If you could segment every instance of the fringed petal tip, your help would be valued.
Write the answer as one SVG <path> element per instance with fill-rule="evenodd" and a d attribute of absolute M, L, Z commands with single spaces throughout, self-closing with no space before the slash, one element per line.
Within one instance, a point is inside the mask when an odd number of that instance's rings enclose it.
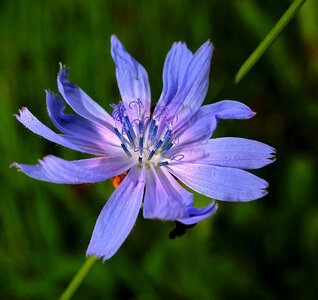
<path fill-rule="evenodd" d="M 209 38 L 203 45 L 203 46 L 207 46 L 205 47 L 211 49 L 211 52 L 215 51 L 214 50 L 214 46 L 212 42 L 211 42 Z"/>
<path fill-rule="evenodd" d="M 272 163 L 276 161 L 277 159 L 276 155 L 277 153 L 276 149 L 272 147 L 271 151 L 272 150 L 269 154 L 270 156 L 269 155 L 268 160 L 270 160 L 270 163 Z"/>
<path fill-rule="evenodd" d="M 21 122 L 21 119 L 23 116 L 24 115 L 27 113 L 28 113 L 28 108 L 26 107 L 21 107 L 23 108 L 19 109 L 18 113 L 15 113 L 11 115 L 14 116 L 17 120 Z"/>
<path fill-rule="evenodd" d="M 46 98 L 47 97 L 52 96 L 50 97 L 57 96 L 58 96 L 57 93 L 54 92 L 49 89 L 45 89 Z"/>
<path fill-rule="evenodd" d="M 62 72 L 67 74 L 68 76 L 69 71 L 69 67 L 68 67 L 60 62 L 59 61 L 60 71 L 59 69 L 59 74 Z"/>
<path fill-rule="evenodd" d="M 20 166 L 18 163 L 14 162 L 12 164 L 11 163 L 9 167 L 11 168 L 15 168 L 19 171 L 21 171 Z"/>
<path fill-rule="evenodd" d="M 66 65 L 64 65 L 60 62 L 59 64 L 60 68 L 57 78 L 59 90 L 62 95 L 64 96 L 63 89 L 63 85 L 66 85 L 71 84 L 69 80 L 69 76 L 70 70 Z"/>

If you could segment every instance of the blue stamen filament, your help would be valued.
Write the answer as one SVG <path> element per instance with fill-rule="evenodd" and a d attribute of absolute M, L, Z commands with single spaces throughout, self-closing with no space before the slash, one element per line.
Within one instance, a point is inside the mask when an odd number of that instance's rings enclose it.
<path fill-rule="evenodd" d="M 118 137 L 121 142 L 121 146 L 124 151 L 127 155 L 128 157 L 132 157 L 132 155 L 129 151 L 126 145 L 126 143 L 123 137 L 120 133 L 116 127 L 115 129 L 115 133 L 117 137 Z"/>
<path fill-rule="evenodd" d="M 175 143 L 175 139 L 173 140 L 169 143 L 163 146 L 162 148 L 161 155 L 163 155 L 167 153 L 172 147 Z"/>
<path fill-rule="evenodd" d="M 158 167 L 167 165 L 171 162 L 167 161 L 163 161 L 156 164 L 157 167 L 158 165 Z"/>
<path fill-rule="evenodd" d="M 138 157 L 139 164 L 142 164 L 143 148 L 144 137 L 144 133 L 143 128 L 144 130 L 144 125 L 142 120 L 140 120 L 139 125 L 139 159 Z"/>

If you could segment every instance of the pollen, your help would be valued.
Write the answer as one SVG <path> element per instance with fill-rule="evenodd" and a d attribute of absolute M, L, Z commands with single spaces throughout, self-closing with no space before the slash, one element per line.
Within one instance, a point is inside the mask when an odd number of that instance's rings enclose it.
<path fill-rule="evenodd" d="M 115 189 L 117 188 L 127 175 L 128 173 L 126 172 L 122 174 L 114 177 L 110 179 L 112 180 L 111 181 Z"/>

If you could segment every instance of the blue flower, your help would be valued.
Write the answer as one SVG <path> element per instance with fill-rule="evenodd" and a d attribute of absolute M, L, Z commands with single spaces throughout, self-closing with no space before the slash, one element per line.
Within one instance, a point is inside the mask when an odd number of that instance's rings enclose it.
<path fill-rule="evenodd" d="M 44 181 L 65 184 L 77 184 L 99 182 L 129 172 L 109 199 L 98 217 L 86 255 L 95 255 L 105 260 L 114 255 L 132 230 L 143 203 L 143 217 L 178 221 L 188 225 L 196 223 L 214 214 L 217 208 L 214 200 L 204 208 L 193 207 L 193 195 L 182 187 L 177 179 L 195 191 L 213 199 L 236 202 L 248 201 L 260 198 L 266 195 L 267 182 L 248 172 L 244 169 L 256 169 L 273 162 L 274 149 L 268 145 L 252 140 L 240 138 L 220 138 L 210 139 L 219 119 L 248 119 L 255 115 L 246 105 L 239 102 L 228 100 L 202 106 L 208 87 L 210 65 L 213 49 L 212 45 L 208 40 L 193 54 L 183 42 L 174 43 L 165 60 L 163 75 L 163 91 L 153 112 L 151 112 L 151 98 L 148 77 L 145 70 L 125 49 L 115 35 L 111 37 L 111 52 L 116 68 L 116 74 L 122 101 L 118 105 L 112 104 L 113 112 L 111 116 L 78 87 L 69 81 L 68 70 L 62 65 L 58 77 L 58 88 L 62 97 L 51 92 L 45 93 L 49 115 L 55 127 L 62 133 L 56 133 L 44 125 L 26 108 L 22 108 L 16 118 L 33 132 L 57 144 L 98 157 L 72 161 L 67 161 L 52 155 L 47 156 L 36 165 L 30 165 L 14 163 L 13 165 L 30 177 Z M 75 114 L 64 114 L 65 102 L 74 110 Z"/>

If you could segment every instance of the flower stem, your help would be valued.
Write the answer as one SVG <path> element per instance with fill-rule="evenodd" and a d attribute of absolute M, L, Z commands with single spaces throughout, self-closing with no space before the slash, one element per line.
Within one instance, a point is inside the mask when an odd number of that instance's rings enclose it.
<path fill-rule="evenodd" d="M 255 64 L 260 58 L 270 47 L 284 29 L 288 24 L 294 16 L 306 1 L 307 0 L 295 0 L 286 11 L 276 24 L 264 39 L 258 46 L 255 50 L 247 59 L 240 68 L 235 77 L 234 82 L 236 84 L 240 82 L 241 80 Z"/>
<path fill-rule="evenodd" d="M 71 298 L 90 270 L 94 264 L 98 259 L 96 256 L 92 255 L 87 258 L 85 262 L 82 266 L 78 271 L 61 296 L 58 300 L 67 300 Z"/>
<path fill-rule="evenodd" d="M 246 60 L 241 66 L 233 79 L 219 92 L 215 98 L 216 99 L 220 98 L 224 91 L 239 83 L 251 69 L 270 47 L 289 23 L 306 1 L 307 0 L 295 0 L 286 11 L 271 30 L 263 40 Z"/>

